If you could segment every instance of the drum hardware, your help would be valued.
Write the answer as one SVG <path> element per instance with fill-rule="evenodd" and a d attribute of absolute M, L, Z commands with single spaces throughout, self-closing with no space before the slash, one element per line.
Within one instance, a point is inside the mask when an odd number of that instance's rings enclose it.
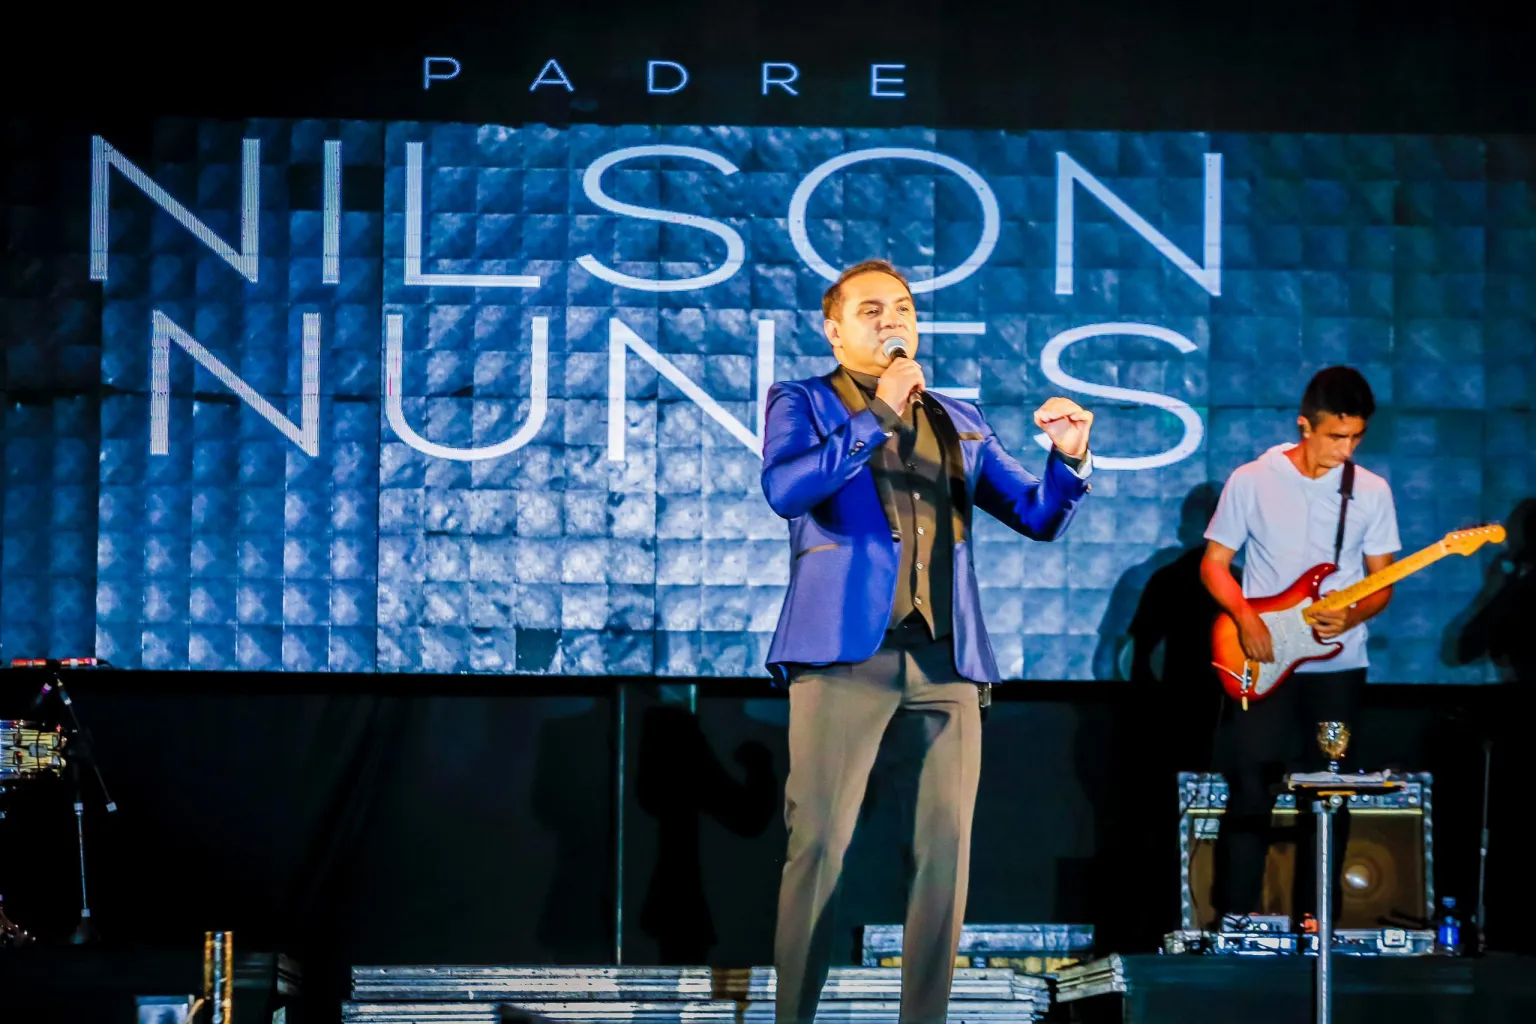
<path fill-rule="evenodd" d="M 6 793 L 15 785 L 47 775 L 58 775 L 64 764 L 63 751 L 65 737 L 60 729 L 46 729 L 40 723 L 18 720 L 2 720 L 0 724 L 0 793 Z M 3 809 L 0 809 L 0 818 L 4 817 Z"/>
<path fill-rule="evenodd" d="M 47 729 L 37 722 L 3 719 L 0 723 L 0 821 L 6 817 L 4 802 L 16 787 L 49 775 L 58 776 L 65 764 L 63 731 L 59 728 Z M 6 916 L 3 897 L 0 895 L 0 949 L 34 944 L 34 937 Z"/>
<path fill-rule="evenodd" d="M 55 694 L 68 713 L 73 728 L 67 735 L 61 727 L 46 730 L 21 722 L 0 722 L 0 744 L 5 756 L 5 766 L 0 771 L 0 794 L 7 784 L 51 774 L 60 775 L 64 766 L 69 769 L 73 790 L 80 866 L 81 912 L 79 921 L 69 941 L 76 945 L 93 943 L 100 938 L 89 905 L 83 821 L 84 804 L 80 774 L 82 761 L 90 765 L 102 794 L 108 814 L 117 812 L 117 805 L 110 795 L 95 757 L 91 733 L 83 725 L 59 673 L 60 668 L 111 668 L 107 661 L 91 658 L 63 659 L 12 659 L 12 669 L 44 669 L 52 677 L 43 684 L 32 704 L 33 709 L 39 709 L 50 694 Z M 6 920 L 0 907 L 0 941 L 8 941 L 12 928 L 30 943 L 30 937 Z M 17 743 L 11 745 L 12 732 Z"/>
<path fill-rule="evenodd" d="M 18 947 L 32 944 L 34 940 L 27 932 L 8 918 L 4 911 L 4 898 L 0 895 L 0 947 Z"/>

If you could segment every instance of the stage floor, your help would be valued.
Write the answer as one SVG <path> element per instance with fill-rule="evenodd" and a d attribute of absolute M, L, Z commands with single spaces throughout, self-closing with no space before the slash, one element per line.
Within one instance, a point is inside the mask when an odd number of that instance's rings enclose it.
<path fill-rule="evenodd" d="M 772 1024 L 773 969 L 649 968 L 442 965 L 354 967 L 347 997 L 326 999 L 304 989 L 300 966 L 275 953 L 245 953 L 237 957 L 234 1019 L 268 1024 L 281 1009 L 288 1024 L 416 1024 L 497 1024 L 538 1019 L 604 1024 Z M 974 1024 L 1039 1021 L 1081 1024 L 1304 1024 L 1312 1019 L 1313 959 L 1302 955 L 1272 957 L 1125 955 L 1095 962 L 1115 965 L 1122 990 L 1063 1002 L 1054 982 L 998 968 L 957 970 L 949 1020 Z M 1536 958 L 1494 953 L 1481 958 L 1335 956 L 1335 1024 L 1533 1024 L 1536 1020 Z M 100 948 L 0 949 L 0 993 L 4 994 L 3 1020 L 129 1024 L 136 1017 L 136 997 L 190 994 L 201 990 L 201 950 L 119 950 Z M 839 968 L 831 976 L 818 1019 L 829 1024 L 895 1024 L 899 997 L 899 968 Z"/>

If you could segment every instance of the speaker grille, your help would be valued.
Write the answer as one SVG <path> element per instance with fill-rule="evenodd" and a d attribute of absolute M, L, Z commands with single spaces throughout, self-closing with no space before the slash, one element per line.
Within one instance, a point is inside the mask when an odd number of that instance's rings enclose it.
<path fill-rule="evenodd" d="M 1341 914 L 1334 927 L 1349 929 L 1406 926 L 1431 917 L 1434 908 L 1431 779 L 1427 773 L 1416 773 L 1411 788 L 1391 799 L 1350 807 L 1350 837 L 1343 854 Z M 1210 929 L 1216 914 L 1212 905 L 1215 841 L 1224 811 L 1226 787 L 1219 774 L 1179 776 L 1185 807 L 1180 830 L 1183 919 L 1184 929 Z M 1293 798 L 1288 793 L 1279 798 L 1271 820 L 1279 839 L 1269 848 L 1265 870 L 1261 912 L 1296 917 L 1292 903 L 1296 854 L 1294 834 L 1297 817 Z"/>

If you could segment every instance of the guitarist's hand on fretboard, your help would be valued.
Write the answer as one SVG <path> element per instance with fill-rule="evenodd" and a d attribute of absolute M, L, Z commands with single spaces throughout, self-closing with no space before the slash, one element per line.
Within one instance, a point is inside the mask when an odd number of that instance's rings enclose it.
<path fill-rule="evenodd" d="M 1322 610 L 1308 614 L 1307 618 L 1311 621 L 1319 639 L 1330 640 L 1344 632 L 1351 627 L 1348 607 L 1328 610 Z"/>

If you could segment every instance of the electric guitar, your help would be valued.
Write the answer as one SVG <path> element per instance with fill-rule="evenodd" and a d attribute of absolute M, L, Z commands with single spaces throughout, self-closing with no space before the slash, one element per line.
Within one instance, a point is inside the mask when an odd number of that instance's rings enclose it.
<path fill-rule="evenodd" d="M 1263 700 L 1291 675 L 1299 664 L 1336 657 L 1343 643 L 1322 640 L 1315 634 L 1313 613 L 1346 608 L 1451 554 L 1470 555 L 1486 543 L 1503 543 L 1506 535 L 1503 526 L 1492 525 L 1447 533 L 1444 538 L 1350 586 L 1319 597 L 1319 587 L 1338 567 L 1328 562 L 1314 566 L 1280 594 L 1248 601 L 1270 630 L 1274 661 L 1260 662 L 1247 658 L 1242 648 L 1236 620 L 1225 611 L 1219 615 L 1212 629 L 1212 660 L 1225 691 L 1246 709 L 1250 700 Z"/>

